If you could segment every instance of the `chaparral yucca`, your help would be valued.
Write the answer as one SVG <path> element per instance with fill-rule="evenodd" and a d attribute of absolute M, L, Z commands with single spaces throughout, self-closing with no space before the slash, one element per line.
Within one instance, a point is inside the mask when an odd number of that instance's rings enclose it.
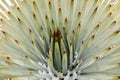
<path fill-rule="evenodd" d="M 0 80 L 120 80 L 120 0 L 1 0 L 0 5 Z"/>

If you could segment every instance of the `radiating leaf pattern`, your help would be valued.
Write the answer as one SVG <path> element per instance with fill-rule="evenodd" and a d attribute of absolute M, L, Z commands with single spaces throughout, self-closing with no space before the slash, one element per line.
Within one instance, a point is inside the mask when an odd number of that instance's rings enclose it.
<path fill-rule="evenodd" d="M 1 0 L 0 3 L 0 80 L 119 80 L 120 78 L 120 20 L 120 0 Z"/>

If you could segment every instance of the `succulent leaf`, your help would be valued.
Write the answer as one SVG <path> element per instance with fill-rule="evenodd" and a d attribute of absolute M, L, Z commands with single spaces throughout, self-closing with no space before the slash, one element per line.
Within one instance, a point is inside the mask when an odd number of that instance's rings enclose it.
<path fill-rule="evenodd" d="M 0 80 L 120 80 L 120 22 L 120 0 L 0 0 Z"/>

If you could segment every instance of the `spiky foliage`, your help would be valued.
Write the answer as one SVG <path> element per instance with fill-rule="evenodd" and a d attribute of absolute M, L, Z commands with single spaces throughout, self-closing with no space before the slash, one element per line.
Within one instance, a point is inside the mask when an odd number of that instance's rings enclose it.
<path fill-rule="evenodd" d="M 0 7 L 0 26 L 1 24 L 0 33 L 1 36 L 0 41 L 0 80 L 119 80 L 120 78 L 120 20 L 120 0 L 2 0 Z"/>

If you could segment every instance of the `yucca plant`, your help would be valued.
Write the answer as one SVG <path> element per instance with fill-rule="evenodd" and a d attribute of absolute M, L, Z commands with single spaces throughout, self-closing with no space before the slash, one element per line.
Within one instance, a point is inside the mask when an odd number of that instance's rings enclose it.
<path fill-rule="evenodd" d="M 0 80 L 120 80 L 120 22 L 120 0 L 1 0 L 0 5 Z"/>

